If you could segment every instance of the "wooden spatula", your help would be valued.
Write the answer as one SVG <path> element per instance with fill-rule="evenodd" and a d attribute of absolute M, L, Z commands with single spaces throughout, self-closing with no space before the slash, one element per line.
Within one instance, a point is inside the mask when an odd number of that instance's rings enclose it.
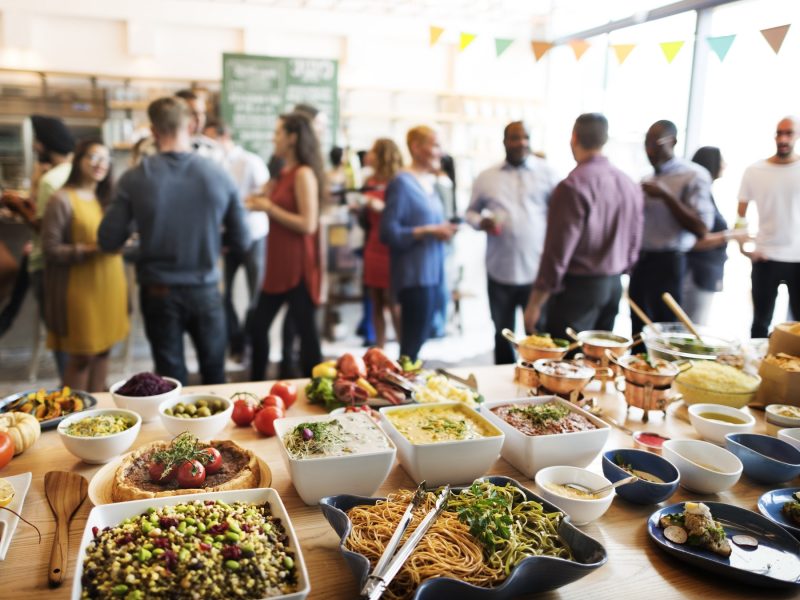
<path fill-rule="evenodd" d="M 48 579 L 51 587 L 56 587 L 61 585 L 67 565 L 68 549 L 69 522 L 88 494 L 88 483 L 86 479 L 77 473 L 58 471 L 52 471 L 45 474 L 44 480 L 46 497 L 56 520 L 56 530 L 50 558 Z"/>

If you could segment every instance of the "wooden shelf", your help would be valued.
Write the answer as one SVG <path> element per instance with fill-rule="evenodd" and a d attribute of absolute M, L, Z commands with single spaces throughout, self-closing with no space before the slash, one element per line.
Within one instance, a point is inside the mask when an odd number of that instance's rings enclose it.
<path fill-rule="evenodd" d="M 108 108 L 111 110 L 146 110 L 151 102 L 150 100 L 127 101 L 117 100 L 108 100 Z"/>

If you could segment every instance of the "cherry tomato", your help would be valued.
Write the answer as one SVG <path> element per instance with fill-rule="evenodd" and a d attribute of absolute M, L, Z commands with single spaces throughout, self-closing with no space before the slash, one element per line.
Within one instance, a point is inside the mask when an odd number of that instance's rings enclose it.
<path fill-rule="evenodd" d="M 262 399 L 260 408 L 268 406 L 274 406 L 279 408 L 285 412 L 287 407 L 282 397 L 277 395 L 270 394 Z"/>
<path fill-rule="evenodd" d="M 15 446 L 12 437 L 6 432 L 0 432 L 0 470 L 10 462 L 14 455 Z"/>
<path fill-rule="evenodd" d="M 252 423 L 256 412 L 256 408 L 253 402 L 245 399 L 239 399 L 234 402 L 232 415 L 232 419 L 236 424 L 238 426 L 246 426 Z"/>
<path fill-rule="evenodd" d="M 209 447 L 200 451 L 200 452 L 209 456 L 209 460 L 205 464 L 205 470 L 208 475 L 212 475 L 218 472 L 222 467 L 222 458 L 220 452 L 215 448 Z"/>
<path fill-rule="evenodd" d="M 266 406 L 258 412 L 255 418 L 254 423 L 255 428 L 261 433 L 267 436 L 274 436 L 276 433 L 274 426 L 275 419 L 284 417 L 284 411 L 276 406 Z"/>
<path fill-rule="evenodd" d="M 178 483 L 181 488 L 198 488 L 204 483 L 206 476 L 206 471 L 203 465 L 197 460 L 188 460 L 181 464 L 177 470 L 177 477 Z"/>
<path fill-rule="evenodd" d="M 164 472 L 166 466 L 164 462 L 151 462 L 148 469 L 151 481 L 158 483 L 165 483 L 175 478 L 175 471 L 174 467 L 165 477 Z"/>
<path fill-rule="evenodd" d="M 278 396 L 282 398 L 287 409 L 291 407 L 297 399 L 297 387 L 294 383 L 287 381 L 279 381 L 274 383 L 269 394 Z"/>

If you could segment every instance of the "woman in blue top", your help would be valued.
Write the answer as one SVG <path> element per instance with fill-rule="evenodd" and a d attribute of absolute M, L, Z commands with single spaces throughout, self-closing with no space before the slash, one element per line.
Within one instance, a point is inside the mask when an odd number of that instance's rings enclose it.
<path fill-rule="evenodd" d="M 401 311 L 400 354 L 416 360 L 420 349 L 431 332 L 437 293 L 444 279 L 444 257 L 443 242 L 451 239 L 458 226 L 445 221 L 441 202 L 435 190 L 436 176 L 440 166 L 441 152 L 436 132 L 425 126 L 417 126 L 407 133 L 407 143 L 412 160 L 411 166 L 397 175 L 386 188 L 385 207 L 381 220 L 380 233 L 381 241 L 390 247 L 391 267 L 390 280 L 392 292 L 397 298 Z"/>

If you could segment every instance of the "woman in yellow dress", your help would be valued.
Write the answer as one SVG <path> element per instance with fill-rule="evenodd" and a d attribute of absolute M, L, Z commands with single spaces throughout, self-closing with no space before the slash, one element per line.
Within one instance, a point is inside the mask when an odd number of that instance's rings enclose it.
<path fill-rule="evenodd" d="M 76 149 L 71 173 L 63 188 L 51 197 L 46 208 L 42 224 L 42 242 L 45 255 L 45 319 L 48 329 L 48 347 L 68 353 L 63 383 L 75 389 L 97 392 L 105 390 L 109 356 L 112 346 L 127 336 L 129 331 L 127 287 L 122 258 L 119 254 L 105 254 L 97 246 L 97 230 L 111 195 L 112 176 L 109 149 L 98 140 L 81 142 Z"/>

